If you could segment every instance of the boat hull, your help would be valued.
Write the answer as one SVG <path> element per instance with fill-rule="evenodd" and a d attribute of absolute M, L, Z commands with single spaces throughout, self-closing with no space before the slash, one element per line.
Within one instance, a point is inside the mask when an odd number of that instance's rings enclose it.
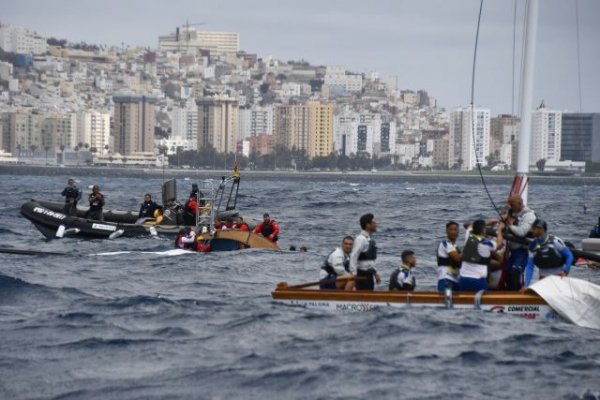
<path fill-rule="evenodd" d="M 444 294 L 436 292 L 414 292 L 354 291 L 350 292 L 330 290 L 283 288 L 279 287 L 271 293 L 273 300 L 295 306 L 330 311 L 370 311 L 376 308 L 385 307 L 398 308 L 416 306 L 440 308 L 448 308 Z M 476 309 L 484 311 L 521 316 L 528 319 L 554 319 L 558 317 L 554 311 L 541 297 L 534 293 L 496 292 L 479 293 L 455 293 L 452 298 L 452 307 L 458 309 Z"/>
<path fill-rule="evenodd" d="M 64 236 L 73 236 L 94 239 L 109 239 L 122 236 L 126 237 L 153 236 L 159 235 L 175 237 L 184 226 L 168 225 L 151 225 L 128 223 L 120 223 L 108 221 L 98 221 L 65 214 L 45 207 L 39 202 L 32 200 L 22 205 L 21 214 L 33 223 L 40 232 L 49 239 L 55 238 L 60 231 L 64 232 Z M 216 233 L 214 237 L 210 236 L 212 251 L 224 251 L 237 250 L 245 248 L 255 248 L 278 249 L 277 245 L 265 238 L 247 231 L 224 231 Z"/>

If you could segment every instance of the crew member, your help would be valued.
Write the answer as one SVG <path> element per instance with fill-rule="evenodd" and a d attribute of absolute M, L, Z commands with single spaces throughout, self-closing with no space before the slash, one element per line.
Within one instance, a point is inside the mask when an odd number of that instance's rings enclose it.
<path fill-rule="evenodd" d="M 141 204 L 137 223 L 144 223 L 147 218 L 153 218 L 156 210 L 160 207 L 158 204 L 152 200 L 151 194 L 145 194 L 143 203 Z"/>
<path fill-rule="evenodd" d="M 463 249 L 459 285 L 459 291 L 475 292 L 488 289 L 488 265 L 494 251 L 502 245 L 503 240 L 502 231 L 504 224 L 499 224 L 497 231 L 497 242 L 495 243 L 491 240 L 485 237 L 486 220 L 476 220 L 472 225 L 472 231 L 469 236 Z"/>
<path fill-rule="evenodd" d="M 448 286 L 454 291 L 459 290 L 459 286 L 461 259 L 460 249 L 457 247 L 456 243 L 459 233 L 459 226 L 457 222 L 453 221 L 449 221 L 446 225 L 446 239 L 442 240 L 439 245 L 437 251 L 438 280 L 437 290 L 443 292 Z"/>
<path fill-rule="evenodd" d="M 389 286 L 389 291 L 413 291 L 416 287 L 416 280 L 411 270 L 416 266 L 416 256 L 413 250 L 406 250 L 402 252 L 401 257 L 402 263 L 397 269 L 393 271 L 390 277 Z"/>
<path fill-rule="evenodd" d="M 377 249 L 375 240 L 370 236 L 377 231 L 377 224 L 373 214 L 369 213 L 364 215 L 360 219 L 361 233 L 355 238 L 350 258 L 350 270 L 352 274 L 356 275 L 355 289 L 360 290 L 373 290 L 375 282 L 380 283 L 381 279 L 375 267 L 375 261 L 377 257 Z"/>
<path fill-rule="evenodd" d="M 235 220 L 235 224 L 233 225 L 233 229 L 235 230 L 250 231 L 250 229 L 247 223 L 245 223 L 245 222 L 241 216 L 238 216 Z"/>
<path fill-rule="evenodd" d="M 590 232 L 589 237 L 590 238 L 600 238 L 600 218 L 599 216 L 598 223 Z M 64 196 L 64 191 L 63 194 Z"/>
<path fill-rule="evenodd" d="M 185 225 L 192 226 L 196 226 L 196 218 L 198 206 L 196 194 L 192 191 L 189 198 L 184 206 L 183 221 Z"/>
<path fill-rule="evenodd" d="M 203 234 L 198 234 L 196 237 L 196 242 L 195 251 L 200 252 L 208 252 L 212 251 L 211 243 L 210 242 L 210 238 L 205 238 Z M 205 228 L 204 226 L 203 233 Z"/>
<path fill-rule="evenodd" d="M 259 234 L 266 238 L 267 238 L 273 242 L 277 242 L 278 240 L 279 227 L 276 221 L 271 219 L 268 213 L 263 213 L 263 222 L 256 226 L 256 227 L 253 231 L 254 233 Z"/>
<path fill-rule="evenodd" d="M 103 214 L 103 207 L 105 204 L 104 196 L 100 191 L 99 185 L 94 185 L 92 189 L 92 193 L 88 196 L 89 205 L 89 209 L 87 213 L 86 217 L 93 220 L 104 221 Z"/>
<path fill-rule="evenodd" d="M 62 196 L 65 196 L 65 200 L 64 213 L 67 215 L 76 215 L 76 210 L 77 202 L 81 199 L 82 195 L 81 191 L 75 184 L 74 179 L 70 178 L 67 180 L 68 185 L 62 192 Z"/>
<path fill-rule="evenodd" d="M 353 282 L 349 280 L 335 281 L 338 277 L 346 276 L 350 277 L 350 254 L 352 250 L 354 239 L 350 236 L 344 237 L 340 247 L 337 248 L 328 255 L 320 271 L 321 289 L 339 289 L 352 290 L 354 286 Z"/>
<path fill-rule="evenodd" d="M 535 213 L 530 209 L 524 205 L 522 197 L 518 195 L 513 195 L 507 200 L 510 207 L 510 213 L 505 219 L 507 223 L 508 232 L 520 238 L 525 238 L 531 230 L 531 227 L 536 218 Z M 508 268 L 506 280 L 506 290 L 519 290 L 522 285 L 523 271 L 527 264 L 528 256 L 527 246 L 520 243 L 510 242 L 510 255 L 508 261 Z"/>
<path fill-rule="evenodd" d="M 524 289 L 530 285 L 533 273 L 534 265 L 538 267 L 539 271 L 539 280 L 550 275 L 558 275 L 562 277 L 567 276 L 573 261 L 573 255 L 571 251 L 559 237 L 547 234 L 547 223 L 540 219 L 536 219 L 532 226 L 532 232 L 535 239 L 528 246 L 529 253 L 528 262 L 525 271 L 525 276 Z"/>
<path fill-rule="evenodd" d="M 180 230 L 175 243 L 176 247 L 183 249 L 194 249 L 195 245 L 195 237 L 196 235 L 194 230 L 189 227 L 187 227 Z"/>

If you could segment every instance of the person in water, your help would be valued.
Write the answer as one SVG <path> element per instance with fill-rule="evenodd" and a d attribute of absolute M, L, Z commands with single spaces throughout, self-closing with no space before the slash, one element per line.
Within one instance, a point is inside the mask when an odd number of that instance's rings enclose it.
<path fill-rule="evenodd" d="M 278 225 L 276 221 L 271 219 L 268 213 L 263 213 L 263 222 L 256 226 L 256 227 L 253 231 L 253 233 L 259 234 L 275 243 L 278 241 L 278 234 L 280 230 Z"/>
<path fill-rule="evenodd" d="M 75 185 L 74 179 L 68 178 L 67 185 L 62 192 L 62 196 L 65 196 L 65 200 L 64 213 L 70 216 L 76 215 L 77 208 L 76 210 L 77 202 L 82 198 L 82 193 L 80 189 Z"/>
<path fill-rule="evenodd" d="M 204 253 L 212 251 L 211 242 L 209 237 L 205 237 L 206 233 L 205 228 L 203 230 L 204 233 L 199 233 L 201 234 L 196 235 L 196 243 L 195 248 L 194 250 L 198 252 L 204 252 Z"/>
<path fill-rule="evenodd" d="M 530 233 L 531 227 L 536 218 L 535 213 L 525 205 L 521 196 L 517 195 L 513 195 L 507 200 L 510 207 L 510 212 L 505 218 L 507 231 L 517 237 L 524 238 Z M 518 290 L 522 287 L 523 273 L 528 261 L 528 253 L 527 246 L 514 242 L 510 242 L 510 253 L 508 261 L 508 269 L 506 279 L 506 290 Z"/>
<path fill-rule="evenodd" d="M 535 239 L 529 243 L 528 250 L 528 262 L 525 271 L 525 278 L 523 290 L 529 287 L 532 278 L 534 266 L 537 266 L 539 270 L 539 279 L 543 279 L 547 276 L 556 275 L 563 277 L 568 275 L 573 261 L 573 255 L 571 251 L 559 237 L 547 234 L 547 223 L 540 219 L 536 219 L 532 226 L 532 232 Z"/>
<path fill-rule="evenodd" d="M 350 276 L 350 254 L 352 250 L 354 239 L 350 236 L 345 236 L 342 241 L 341 246 L 337 248 L 327 256 L 324 263 L 321 268 L 320 273 L 321 289 L 338 289 L 353 290 L 355 283 L 349 280 L 343 281 L 334 281 L 339 277 L 343 277 Z"/>
<path fill-rule="evenodd" d="M 194 249 L 196 240 L 196 233 L 191 227 L 181 228 L 176 239 L 175 244 L 176 248 L 187 249 Z"/>
<path fill-rule="evenodd" d="M 456 243 L 459 233 L 459 226 L 457 222 L 453 221 L 449 221 L 446 225 L 446 238 L 440 242 L 437 249 L 438 281 L 437 287 L 438 291 L 444 291 L 448 286 L 454 291 L 458 290 L 460 277 L 461 255 L 460 250 Z"/>
<path fill-rule="evenodd" d="M 140 210 L 138 216 L 138 221 L 135 223 L 144 223 L 147 218 L 155 218 L 154 213 L 155 215 L 155 210 L 159 209 L 159 205 L 152 200 L 152 195 L 148 193 L 144 195 L 144 200 L 140 207 Z"/>
<path fill-rule="evenodd" d="M 373 214 L 368 213 L 361 216 L 360 221 L 361 231 L 359 235 L 355 238 L 352 251 L 350 257 L 350 272 L 356 276 L 355 287 L 358 290 L 373 290 L 375 282 L 380 283 L 381 279 L 375 267 L 377 255 L 377 250 L 376 243 L 372 236 L 377 230 L 377 223 Z"/>
<path fill-rule="evenodd" d="M 411 270 L 416 266 L 416 256 L 413 250 L 406 250 L 402 252 L 401 257 L 402 263 L 397 269 L 393 271 L 390 277 L 389 286 L 389 291 L 413 291 L 416 287 L 416 280 Z"/>
<path fill-rule="evenodd" d="M 496 232 L 497 238 L 497 243 L 485 237 L 486 220 L 475 220 L 472 225 L 472 230 L 467 240 L 462 253 L 462 260 L 460 274 L 459 291 L 475 292 L 488 289 L 488 265 L 492 257 L 494 251 L 501 247 L 503 241 L 502 230 L 505 228 L 503 223 L 499 224 Z"/>
<path fill-rule="evenodd" d="M 100 191 L 99 185 L 94 185 L 92 189 L 92 193 L 88 197 L 89 205 L 89 209 L 87 213 L 86 217 L 93 220 L 104 221 L 103 214 L 103 207 L 105 204 L 105 200 L 103 195 Z"/>

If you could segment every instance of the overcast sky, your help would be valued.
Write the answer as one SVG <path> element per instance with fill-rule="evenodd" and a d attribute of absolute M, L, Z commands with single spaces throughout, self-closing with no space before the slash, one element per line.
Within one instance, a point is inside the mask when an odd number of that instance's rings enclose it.
<path fill-rule="evenodd" d="M 341 65 L 354 72 L 378 71 L 382 77 L 388 74 L 397 74 L 400 89 L 424 89 L 439 100 L 440 105 L 449 108 L 469 104 L 472 61 L 479 0 L 308 0 L 298 1 L 276 0 L 174 0 L 166 1 L 144 0 L 0 0 L 0 21 L 33 29 L 43 36 L 99 44 L 158 47 L 158 36 L 174 32 L 175 26 L 203 22 L 202 30 L 239 32 L 242 50 L 263 56 L 271 55 L 283 60 L 304 59 L 315 65 Z M 534 101 L 537 105 L 543 99 L 547 107 L 579 112 L 576 13 L 576 0 L 541 0 L 537 46 Z M 493 115 L 512 112 L 513 104 L 512 96 L 513 0 L 485 0 L 483 12 L 476 77 L 475 104 L 491 109 Z M 600 0 L 578 0 L 581 59 L 582 112 L 600 112 Z M 518 0 L 517 54 L 520 54 L 522 18 L 525 2 Z"/>

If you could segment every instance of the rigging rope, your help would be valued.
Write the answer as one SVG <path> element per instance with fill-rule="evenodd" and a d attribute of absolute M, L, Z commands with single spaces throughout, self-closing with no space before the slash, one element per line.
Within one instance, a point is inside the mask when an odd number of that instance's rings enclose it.
<path fill-rule="evenodd" d="M 476 117 L 475 119 L 474 104 L 475 77 L 477 54 L 480 25 L 483 6 L 483 0 L 481 0 L 480 5 L 476 33 L 473 61 L 471 83 L 471 98 L 470 102 L 471 108 L 471 124 L 472 144 L 475 155 L 475 159 L 479 174 L 485 191 L 494 209 L 500 218 L 501 217 L 501 213 L 490 193 L 483 175 L 476 145 L 475 125 Z"/>

